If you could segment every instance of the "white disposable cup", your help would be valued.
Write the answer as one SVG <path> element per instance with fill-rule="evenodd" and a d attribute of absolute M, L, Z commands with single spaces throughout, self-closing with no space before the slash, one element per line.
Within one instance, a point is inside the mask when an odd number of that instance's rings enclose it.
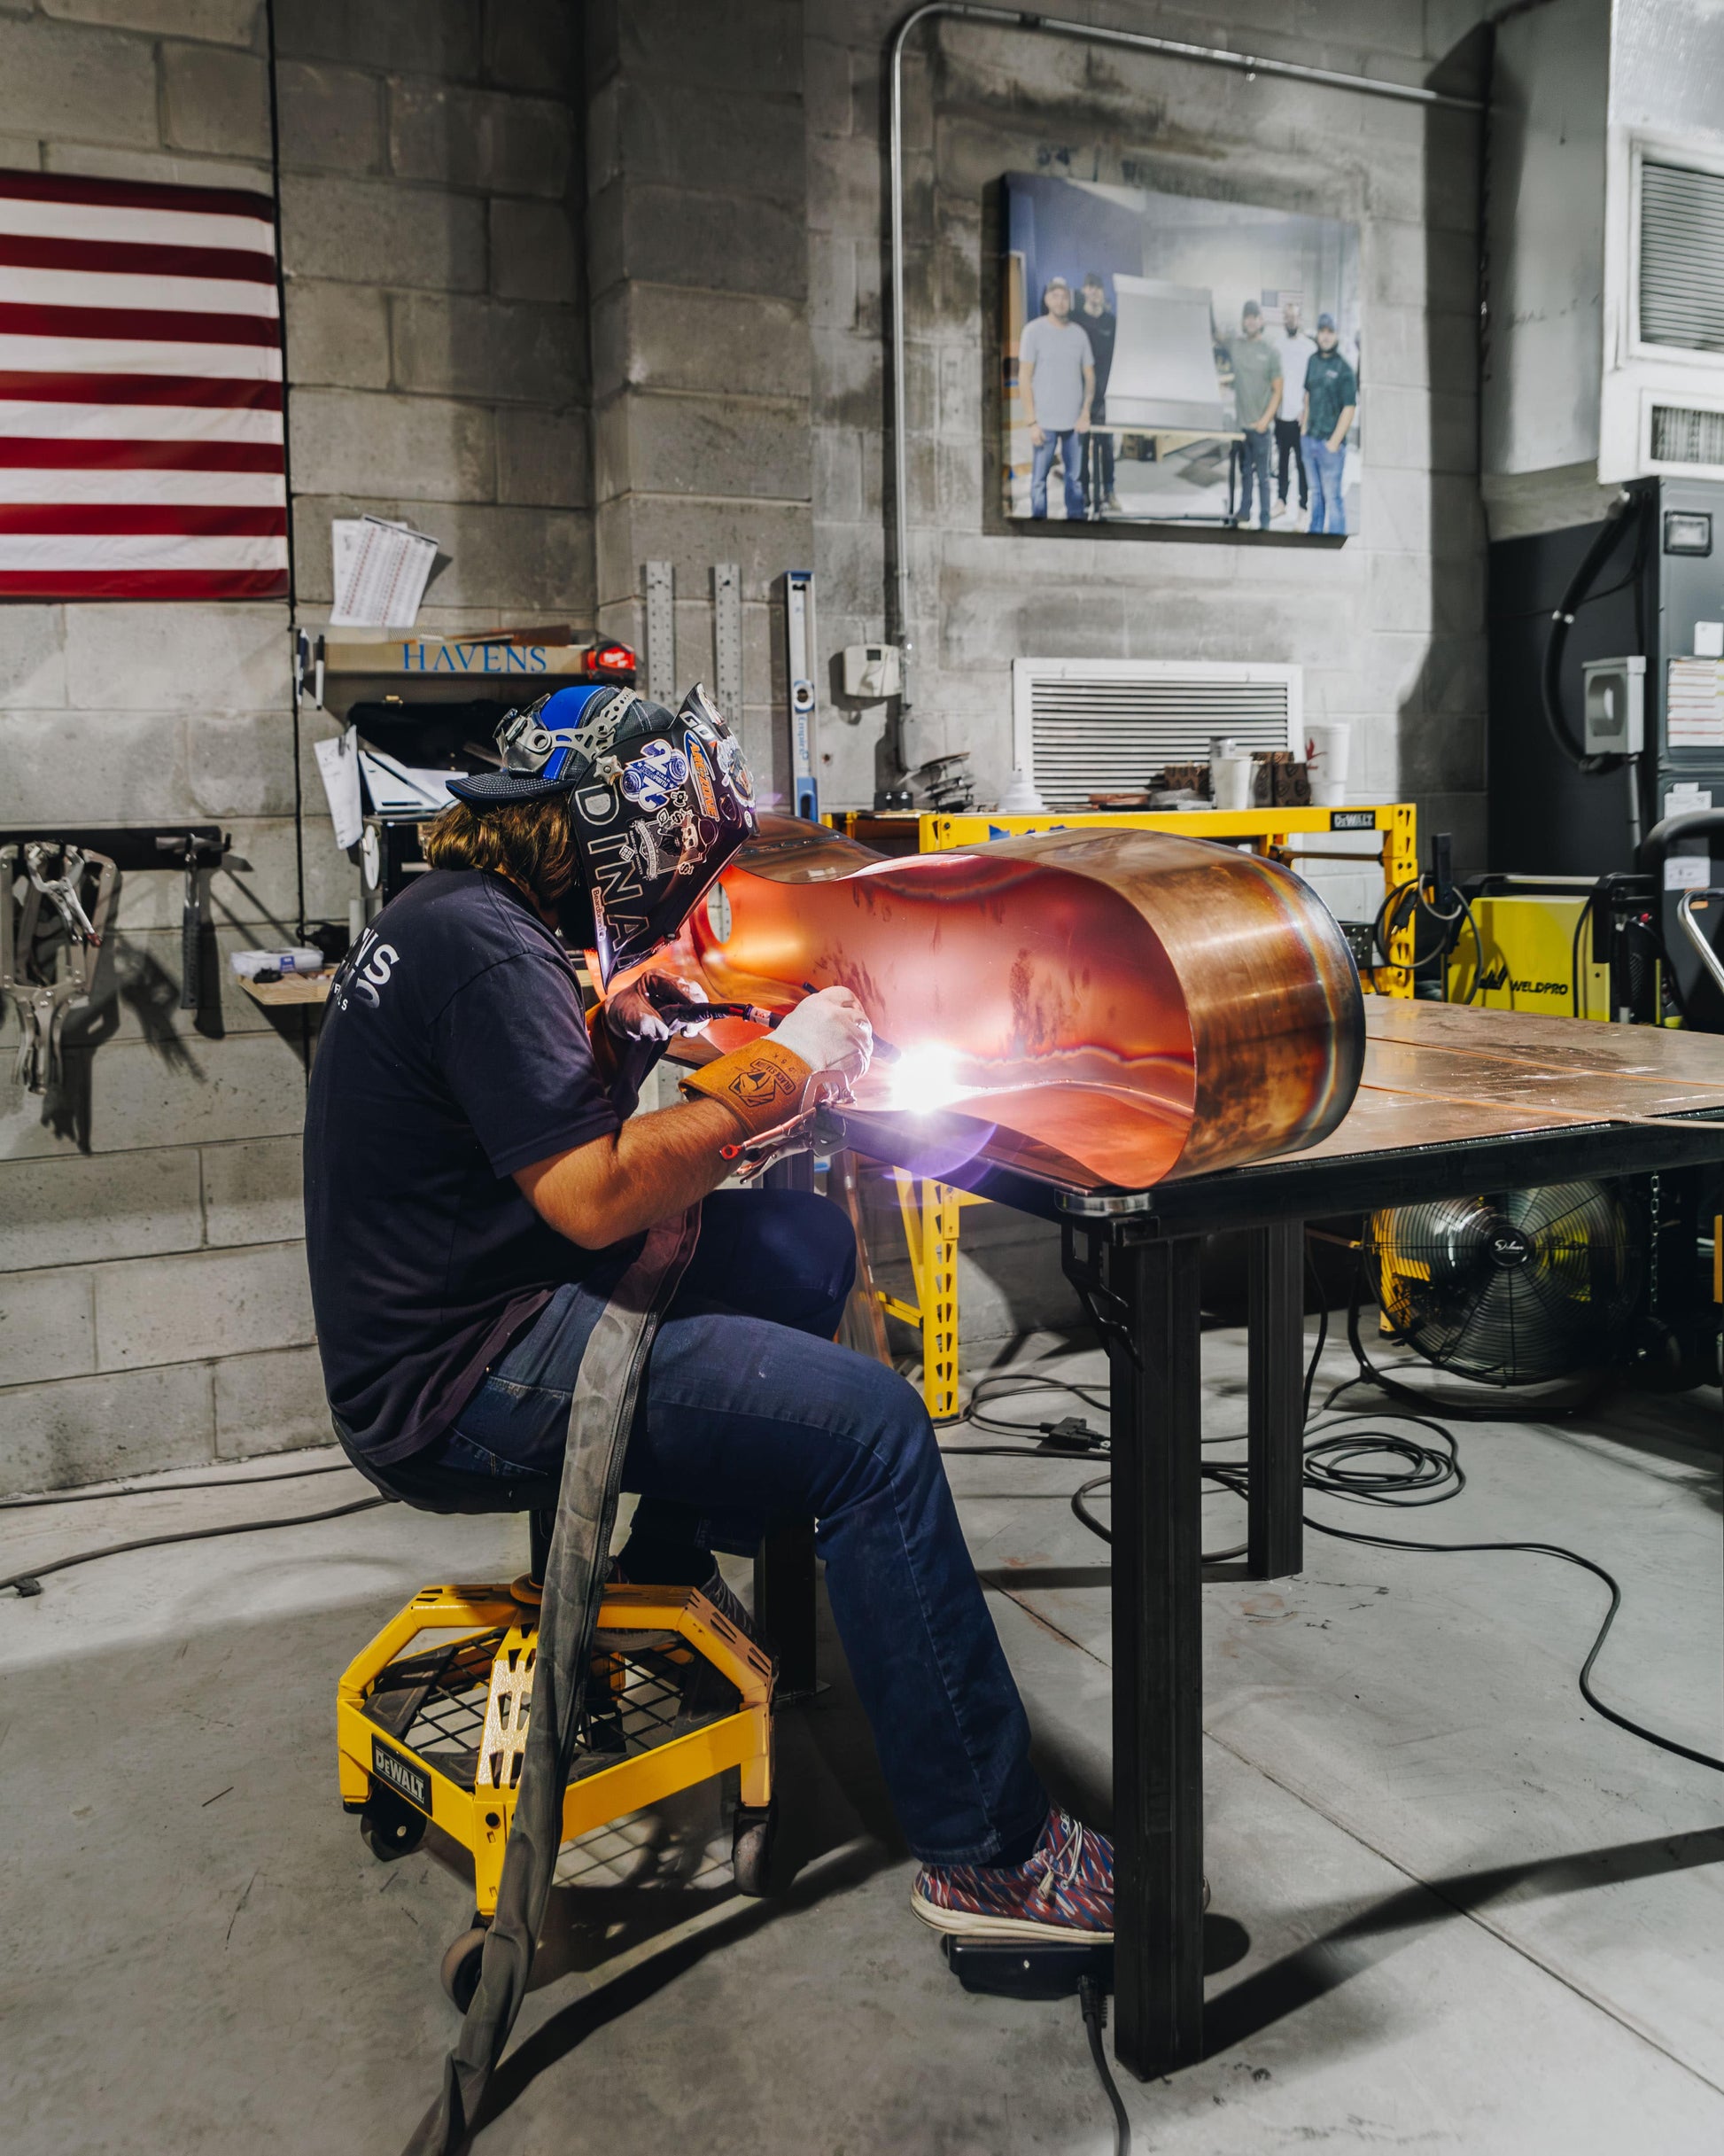
<path fill-rule="evenodd" d="M 1210 767 L 1214 807 L 1224 811 L 1244 811 L 1251 806 L 1253 763 L 1249 755 L 1223 756 L 1213 760 Z"/>
<path fill-rule="evenodd" d="M 1350 728 L 1345 723 L 1310 724 L 1306 729 L 1306 758 L 1313 805 L 1330 806 L 1345 805 L 1349 759 Z"/>

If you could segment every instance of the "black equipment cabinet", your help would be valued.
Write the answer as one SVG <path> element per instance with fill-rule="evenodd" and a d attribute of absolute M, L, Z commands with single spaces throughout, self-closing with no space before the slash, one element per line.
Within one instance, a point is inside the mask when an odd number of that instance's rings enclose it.
<path fill-rule="evenodd" d="M 1629 773 L 1621 769 L 1591 775 L 1578 769 L 1552 740 L 1542 705 L 1541 676 L 1555 611 L 1602 526 L 1593 524 L 1494 542 L 1489 549 L 1488 845 L 1492 869 L 1522 875 L 1598 876 L 1634 869 Z M 1697 656 L 1697 624 L 1724 624 L 1724 482 L 1665 479 L 1635 482 L 1614 541 L 1575 610 L 1559 674 L 1562 706 L 1572 733 L 1580 736 L 1585 663 L 1638 654 L 1645 659 L 1644 750 L 1633 777 L 1642 832 L 1683 806 L 1724 807 L 1724 745 L 1673 745 L 1668 736 L 1668 662 Z M 1664 945 L 1689 1024 L 1724 1031 L 1724 1003 L 1679 928 L 1675 893 L 1659 893 Z M 1671 798 L 1682 787 L 1698 787 L 1700 794 Z M 1708 880 L 1724 883 L 1724 860 Z"/>

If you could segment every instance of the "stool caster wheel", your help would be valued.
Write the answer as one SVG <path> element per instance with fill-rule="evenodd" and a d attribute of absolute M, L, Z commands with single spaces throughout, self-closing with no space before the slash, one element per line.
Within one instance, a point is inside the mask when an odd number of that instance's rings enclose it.
<path fill-rule="evenodd" d="M 457 1937 L 447 1950 L 440 1965 L 439 1979 L 446 1994 L 463 2015 L 468 2010 L 479 1982 L 483 1950 L 487 1933 L 485 1927 L 478 1925 Z"/>
<path fill-rule="evenodd" d="M 767 1895 L 778 1816 L 776 1797 L 765 1808 L 737 1807 L 733 1831 L 733 1880 L 739 1893 L 757 1898 Z"/>
<path fill-rule="evenodd" d="M 382 1862 L 392 1862 L 413 1852 L 423 1841 L 429 1822 L 422 1812 L 373 1787 L 373 1793 L 360 1816 L 361 1835 L 374 1856 Z"/>

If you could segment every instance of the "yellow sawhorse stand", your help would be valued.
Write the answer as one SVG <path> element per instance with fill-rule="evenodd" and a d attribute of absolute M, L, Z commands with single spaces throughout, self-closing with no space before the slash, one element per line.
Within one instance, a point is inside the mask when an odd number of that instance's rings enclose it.
<path fill-rule="evenodd" d="M 983 846 L 991 839 L 1074 829 L 1150 829 L 1251 848 L 1297 869 L 1301 860 L 1328 860 L 1364 868 L 1374 857 L 1323 845 L 1320 839 L 1344 832 L 1374 832 L 1386 903 L 1417 877 L 1416 811 L 1410 803 L 1391 803 L 1346 807 L 1255 807 L 1243 811 L 1042 813 L 1034 815 L 889 812 L 841 812 L 827 820 L 847 836 L 887 852 L 925 852 Z M 961 1208 L 987 1201 L 930 1179 L 913 1195 L 914 1179 L 897 1170 L 893 1174 L 908 1248 L 916 1304 L 876 1291 L 885 1312 L 921 1331 L 924 1402 L 934 1422 L 953 1419 L 959 1412 L 957 1262 Z M 1409 907 L 1387 942 L 1387 964 L 1361 969 L 1366 991 L 1404 999 L 1411 997 L 1415 909 Z"/>
<path fill-rule="evenodd" d="M 463 2012 L 477 1982 L 485 1927 L 493 1915 L 528 1730 L 538 1640 L 539 1591 L 530 1580 L 506 1586 L 429 1585 L 385 1626 L 346 1669 L 337 1691 L 339 1794 L 376 1856 L 386 1860 L 409 1853 L 433 1823 L 472 1856 L 475 1921 L 444 1956 L 443 1986 Z M 764 1893 L 773 1833 L 773 1662 L 696 1589 L 612 1584 L 601 1606 L 579 1747 L 563 1802 L 562 1837 L 567 1842 L 733 1768 L 741 1769 L 741 1800 L 732 1846 L 735 1883 L 742 1893 Z"/>

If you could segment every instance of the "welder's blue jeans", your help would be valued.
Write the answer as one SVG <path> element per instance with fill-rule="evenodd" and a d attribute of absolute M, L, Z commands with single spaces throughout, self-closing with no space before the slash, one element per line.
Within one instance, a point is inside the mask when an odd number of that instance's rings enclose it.
<path fill-rule="evenodd" d="M 832 1611 L 898 1817 L 912 1850 L 925 1862 L 985 1862 L 1034 1833 L 1048 1800 L 1029 1762 L 1027 1718 L 965 1545 L 932 1428 L 917 1393 L 897 1374 L 832 1342 L 852 1281 L 855 1243 L 841 1209 L 808 1193 L 718 1193 L 705 1200 L 699 1245 L 650 1349 L 641 1412 L 625 1459 L 624 1488 L 641 1493 L 634 1533 L 748 1553 L 771 1520 L 814 1516 Z M 563 1289 L 495 1366 L 442 1444 L 439 1463 L 483 1472 L 560 1468 L 571 1385 L 587 1327 L 572 1323 L 571 1290 Z"/>

